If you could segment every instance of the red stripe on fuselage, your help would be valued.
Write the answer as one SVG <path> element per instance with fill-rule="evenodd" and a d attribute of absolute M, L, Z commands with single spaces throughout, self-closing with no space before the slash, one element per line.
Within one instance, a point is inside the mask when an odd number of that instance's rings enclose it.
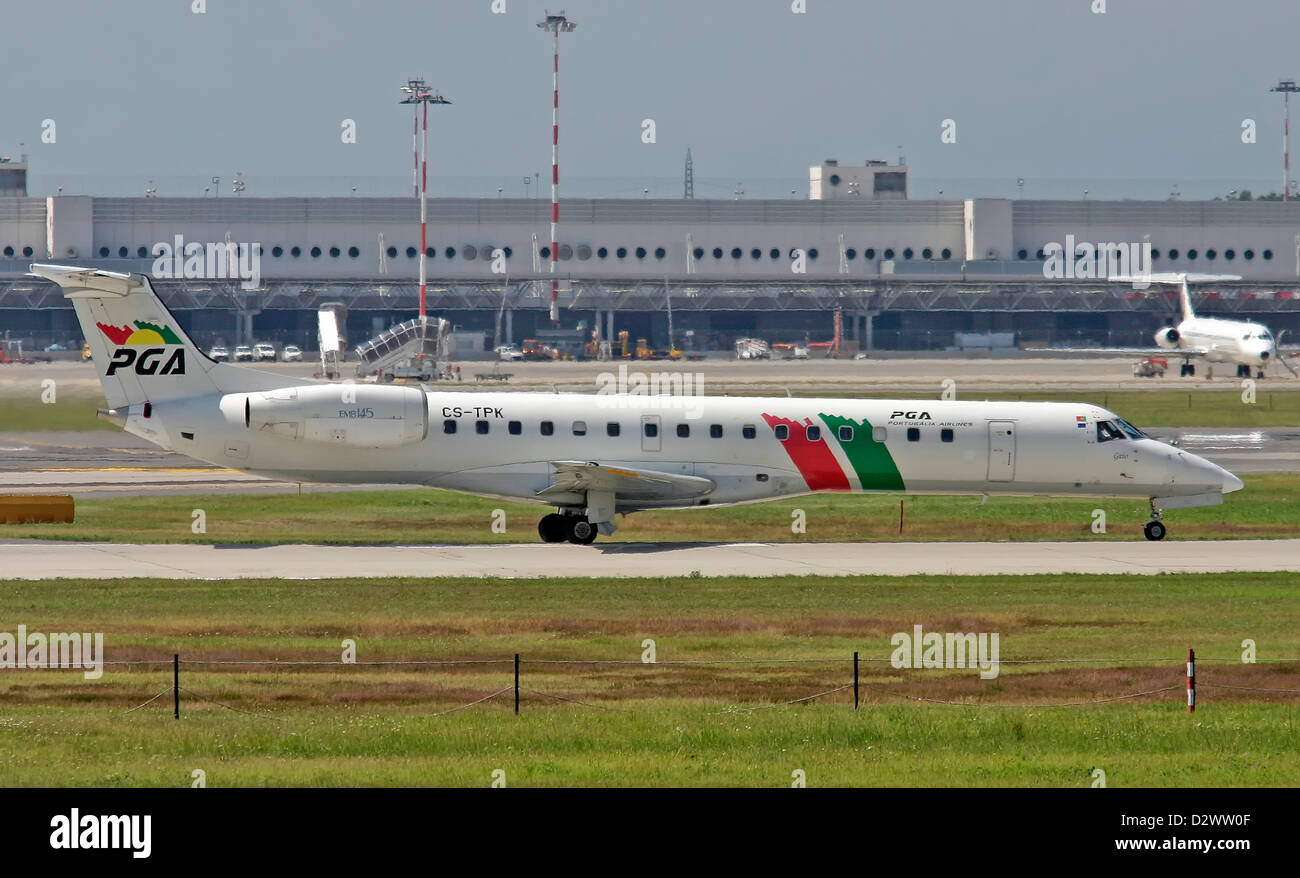
<path fill-rule="evenodd" d="M 807 427 L 813 424 L 808 418 L 804 423 L 763 413 L 762 417 L 774 430 L 777 425 L 785 424 L 789 429 L 789 438 L 781 443 L 791 460 L 807 483 L 811 491 L 851 491 L 850 484 L 829 446 L 825 438 L 813 442 L 807 439 Z"/>

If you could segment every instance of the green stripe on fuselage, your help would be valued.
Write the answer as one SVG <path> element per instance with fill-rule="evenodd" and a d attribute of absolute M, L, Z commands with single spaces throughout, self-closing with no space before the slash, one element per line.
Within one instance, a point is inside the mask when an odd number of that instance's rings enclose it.
<path fill-rule="evenodd" d="M 901 475 L 886 445 L 873 440 L 873 427 L 866 419 L 859 423 L 850 419 L 823 413 L 819 416 L 827 426 L 832 436 L 845 452 L 859 479 L 864 490 L 904 490 L 905 486 Z M 840 436 L 840 426 L 850 426 L 853 430 L 853 438 L 845 442 Z"/>

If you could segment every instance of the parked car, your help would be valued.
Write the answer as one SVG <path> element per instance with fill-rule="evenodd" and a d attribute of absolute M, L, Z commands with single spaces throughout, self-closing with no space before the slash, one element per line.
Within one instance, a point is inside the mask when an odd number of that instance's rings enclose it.
<path fill-rule="evenodd" d="M 501 361 L 519 361 L 524 359 L 524 353 L 515 345 L 509 344 L 494 347 L 494 351 L 498 356 Z"/>
<path fill-rule="evenodd" d="M 45 347 L 43 351 L 50 352 L 61 352 L 69 350 L 65 345 L 58 343 L 53 343 Z"/>
<path fill-rule="evenodd" d="M 234 359 L 237 361 L 245 361 L 253 359 L 253 352 L 251 347 L 247 345 L 240 345 L 235 348 L 234 355 Z"/>
<path fill-rule="evenodd" d="M 274 361 L 277 355 L 273 345 L 266 343 L 258 343 L 253 346 L 253 359 L 257 361 L 269 360 Z"/>
<path fill-rule="evenodd" d="M 283 349 L 281 355 L 284 362 L 294 362 L 303 360 L 303 352 L 297 345 L 286 345 Z"/>
<path fill-rule="evenodd" d="M 224 361 L 230 359 L 230 354 L 227 348 L 221 345 L 215 345 L 209 350 L 208 354 L 209 358 L 218 361 Z"/>

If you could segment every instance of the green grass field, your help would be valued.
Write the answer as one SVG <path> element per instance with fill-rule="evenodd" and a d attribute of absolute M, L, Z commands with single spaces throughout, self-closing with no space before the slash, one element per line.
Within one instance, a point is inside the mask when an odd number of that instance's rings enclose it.
<path fill-rule="evenodd" d="M 59 394 L 53 404 L 42 403 L 38 394 L 21 397 L 0 395 L 0 432 L 115 430 L 119 428 L 96 417 L 96 409 L 107 407 L 103 396 Z"/>
<path fill-rule="evenodd" d="M 1235 427 L 1300 426 L 1300 391 L 1271 391 L 1262 383 L 1253 404 L 1243 403 L 1241 390 L 1136 390 L 1101 392 L 1072 392 L 978 393 L 962 394 L 963 399 L 1083 402 L 1102 405 L 1141 427 Z M 95 418 L 95 410 L 106 406 L 102 396 L 61 394 L 55 404 L 45 406 L 35 393 L 29 397 L 0 396 L 0 431 L 29 431 L 118 429 Z M 871 392 L 873 398 L 917 398 L 918 394 L 882 393 Z M 851 398 L 868 394 L 837 391 L 832 395 Z M 791 388 L 795 396 L 814 395 Z"/>
<path fill-rule="evenodd" d="M 412 490 L 267 494 L 164 495 L 79 500 L 74 524 L 0 525 L 0 536 L 89 541 L 235 543 L 332 543 L 336 544 L 537 542 L 536 522 L 547 508 L 427 489 Z M 621 520 L 618 533 L 601 541 L 864 541 L 1142 539 L 1141 527 L 1149 512 L 1146 502 L 1140 500 L 991 497 L 982 505 L 980 497 L 818 494 L 760 504 L 692 510 L 637 513 Z M 1300 475 L 1249 475 L 1244 490 L 1227 495 L 1223 506 L 1170 511 L 1165 518 L 1172 539 L 1274 538 L 1300 537 Z M 1106 534 L 1092 533 L 1094 508 L 1106 511 Z M 206 512 L 206 533 L 192 533 L 194 509 Z M 806 513 L 806 534 L 792 533 L 796 508 Z M 491 527 L 496 508 L 505 511 L 505 533 L 495 533 Z M 899 499 L 904 502 L 903 535 L 899 535 Z"/>
<path fill-rule="evenodd" d="M 499 768 L 510 785 L 789 785 L 794 770 L 806 771 L 808 785 L 1089 786 L 1093 768 L 1104 769 L 1110 787 L 1295 785 L 1299 782 L 1297 694 L 1211 688 L 1214 684 L 1298 690 L 1300 657 L 1300 575 L 1113 576 L 567 580 L 180 581 L 6 582 L 0 585 L 3 631 L 103 631 L 108 660 L 161 659 L 162 665 L 109 668 L 97 682 L 70 670 L 0 672 L 0 785 L 184 785 L 199 768 L 210 785 L 489 785 Z M 924 629 L 999 633 L 1001 658 L 1106 659 L 1093 664 L 1003 665 L 996 680 L 980 681 L 973 670 L 897 670 L 887 665 L 891 634 Z M 343 640 L 355 640 L 358 660 L 491 659 L 495 664 L 424 666 L 337 665 L 284 667 L 197 664 L 232 659 L 338 661 Z M 855 649 L 863 659 L 864 706 L 855 713 L 848 690 L 791 707 L 778 704 L 848 684 Z M 131 714 L 126 711 L 169 687 L 171 653 L 182 654 L 183 719 L 170 719 L 170 694 Z M 509 694 L 455 713 L 434 716 L 511 685 L 513 653 L 522 653 L 522 714 L 514 717 Z M 1201 658 L 1199 711 L 1190 716 L 1183 705 L 1183 656 L 1190 645 Z M 1136 700 L 1067 708 L 1047 705 L 1112 697 L 1164 687 L 1173 689 Z M 1257 643 L 1260 664 L 1239 663 L 1245 637 Z M 626 661 L 623 665 L 539 664 L 549 659 Z M 645 639 L 654 639 L 659 665 L 639 664 Z M 740 663 L 737 659 L 823 659 L 808 664 Z M 903 695 L 958 701 L 958 705 L 908 702 Z M 680 660 L 715 660 L 728 664 L 672 665 Z"/>

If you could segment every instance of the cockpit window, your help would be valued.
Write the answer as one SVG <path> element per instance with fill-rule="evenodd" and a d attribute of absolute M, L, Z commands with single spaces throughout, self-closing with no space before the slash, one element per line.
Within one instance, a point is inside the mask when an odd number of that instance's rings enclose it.
<path fill-rule="evenodd" d="M 1126 438 L 1131 439 L 1147 438 L 1145 434 L 1128 422 L 1120 418 L 1109 420 L 1097 421 L 1097 442 L 1104 442 Z"/>
<path fill-rule="evenodd" d="M 1117 418 L 1115 422 L 1128 438 L 1133 439 L 1137 439 L 1146 438 L 1146 434 L 1125 420 Z"/>
<path fill-rule="evenodd" d="M 1111 421 L 1097 421 L 1097 442 L 1104 442 L 1123 438 L 1124 435 L 1118 427 Z"/>

